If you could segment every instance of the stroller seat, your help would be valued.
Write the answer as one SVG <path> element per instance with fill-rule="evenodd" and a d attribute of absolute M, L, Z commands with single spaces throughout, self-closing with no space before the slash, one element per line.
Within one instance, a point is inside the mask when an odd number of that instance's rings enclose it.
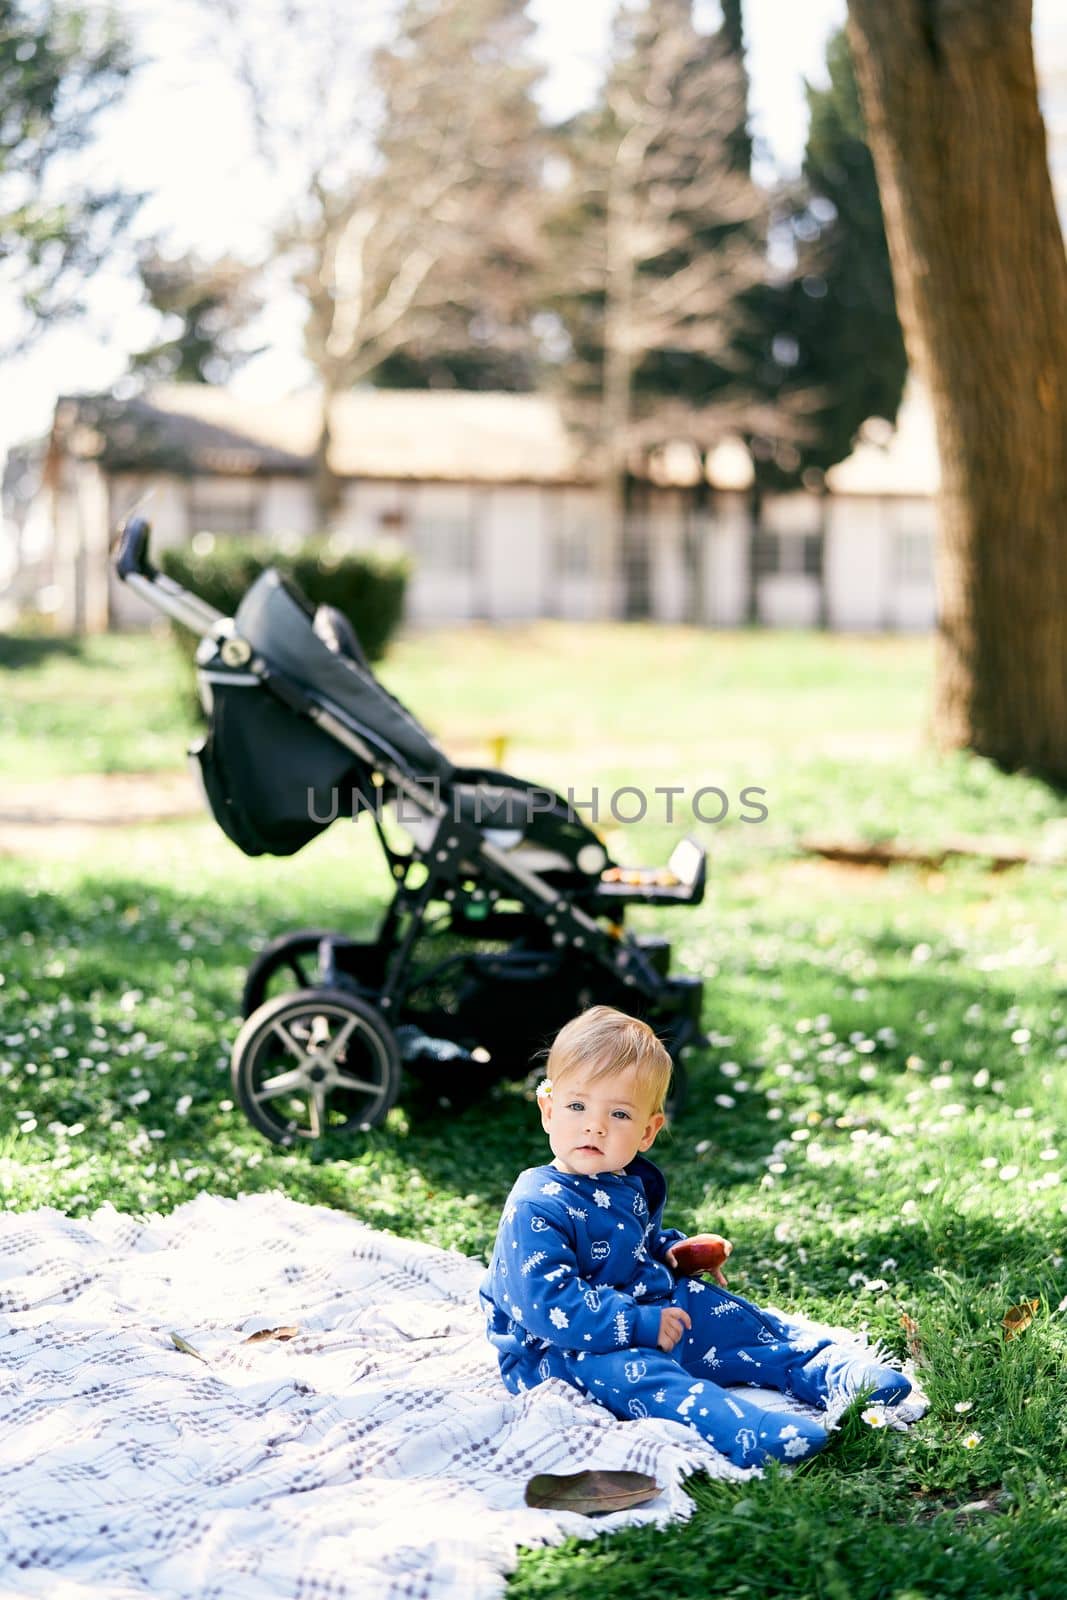
<path fill-rule="evenodd" d="M 534 872 L 563 873 L 595 880 L 608 863 L 607 852 L 595 834 L 560 797 L 542 786 L 500 772 L 484 769 L 456 768 L 445 797 L 452 818 L 479 832 L 485 841 L 503 851 L 516 854 L 526 868 Z M 391 807 L 394 818 L 421 849 L 429 849 L 435 827 L 430 819 L 421 818 L 400 800 Z"/>
<path fill-rule="evenodd" d="M 312 627 L 317 637 L 321 639 L 332 653 L 352 661 L 364 672 L 370 673 L 371 669 L 352 623 L 338 608 L 327 604 L 320 604 L 315 612 Z"/>
<path fill-rule="evenodd" d="M 234 629 L 268 665 L 303 688 L 315 691 L 334 703 L 385 753 L 401 761 L 408 770 L 424 778 L 435 777 L 446 782 L 452 775 L 452 763 L 426 730 L 374 677 L 349 621 L 342 617 L 340 628 L 334 620 L 339 615 L 333 607 L 318 608 L 324 615 L 316 628 L 316 610 L 275 569 L 268 569 L 255 580 L 241 601 L 234 618 Z"/>

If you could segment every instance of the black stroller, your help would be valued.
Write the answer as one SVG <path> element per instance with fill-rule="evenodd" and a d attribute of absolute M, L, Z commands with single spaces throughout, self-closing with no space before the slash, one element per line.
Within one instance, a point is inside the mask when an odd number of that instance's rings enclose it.
<path fill-rule="evenodd" d="M 372 941 L 317 927 L 283 934 L 264 949 L 248 971 L 232 1065 L 234 1095 L 256 1129 L 281 1145 L 380 1125 L 397 1097 L 403 1067 L 466 1087 L 528 1073 L 532 1057 L 570 1017 L 593 1004 L 611 1004 L 646 1019 L 662 1037 L 675 1062 L 668 1111 L 677 1114 L 684 1094 L 683 1049 L 699 1036 L 703 984 L 698 978 L 669 976 L 670 945 L 662 938 L 629 934 L 622 925 L 627 904 L 699 904 L 705 887 L 705 851 L 690 838 L 679 842 L 666 869 L 619 869 L 595 833 L 560 796 L 502 772 L 454 766 L 422 726 L 376 681 L 348 619 L 331 606 L 315 609 L 272 568 L 252 583 L 231 620 L 157 570 L 148 559 L 149 524 L 136 515 L 121 530 L 114 555 L 117 574 L 152 605 L 203 636 L 197 654 L 198 684 L 210 727 L 194 750 L 212 812 L 225 833 L 247 854 L 293 854 L 338 818 L 370 812 L 395 882 L 395 895 Z M 405 849 L 390 842 L 385 823 L 407 835 Z"/>

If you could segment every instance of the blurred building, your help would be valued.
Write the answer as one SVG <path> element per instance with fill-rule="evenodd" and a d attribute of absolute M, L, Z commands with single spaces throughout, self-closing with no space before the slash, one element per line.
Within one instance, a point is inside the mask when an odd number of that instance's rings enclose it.
<path fill-rule="evenodd" d="M 932 495 L 938 482 L 933 436 L 921 395 L 909 392 L 897 430 L 872 435 L 828 475 L 828 492 L 763 497 L 758 529 L 752 523 L 751 462 L 738 440 L 720 443 L 703 470 L 695 453 L 681 441 L 654 456 L 621 549 L 616 549 L 605 493 L 588 474 L 553 402 L 540 396 L 436 391 L 360 391 L 342 398 L 333 417 L 331 463 L 342 482 L 342 504 L 334 525 L 334 542 L 356 549 L 385 543 L 406 548 L 414 561 L 406 614 L 411 623 L 635 616 L 712 626 L 745 623 L 871 630 L 927 628 L 934 619 Z M 152 614 L 110 571 L 108 549 L 114 529 L 145 496 L 156 549 L 190 541 L 261 535 L 289 545 L 317 531 L 312 472 L 319 413 L 312 393 L 257 405 L 216 387 L 171 385 L 129 402 L 93 396 L 61 399 L 44 450 L 28 451 L 7 513 L 16 533 L 17 564 L 9 588 L 20 608 L 50 611 L 57 628 L 91 631 L 144 625 Z M 35 494 L 25 486 L 36 461 Z"/>

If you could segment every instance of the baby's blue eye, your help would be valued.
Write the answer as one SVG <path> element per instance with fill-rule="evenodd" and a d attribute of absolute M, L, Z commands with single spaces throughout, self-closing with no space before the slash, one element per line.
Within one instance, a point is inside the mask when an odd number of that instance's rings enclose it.
<path fill-rule="evenodd" d="M 573 1101 L 568 1104 L 567 1109 L 581 1111 L 579 1110 L 585 1109 L 583 1103 L 579 1101 Z"/>
<path fill-rule="evenodd" d="M 620 1117 L 626 1120 L 630 1120 L 629 1113 L 620 1110 L 613 1113 L 614 1116 Z"/>

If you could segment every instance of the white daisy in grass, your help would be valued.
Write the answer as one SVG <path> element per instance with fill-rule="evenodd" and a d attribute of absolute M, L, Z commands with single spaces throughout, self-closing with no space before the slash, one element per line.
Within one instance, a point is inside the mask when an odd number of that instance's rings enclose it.
<path fill-rule="evenodd" d="M 883 1428 L 887 1425 L 884 1405 L 872 1405 L 861 1413 L 861 1420 L 872 1428 Z"/>
<path fill-rule="evenodd" d="M 968 1413 L 973 1407 L 974 1401 L 970 1399 L 955 1403 L 954 1408 L 955 1412 L 962 1415 Z"/>
<path fill-rule="evenodd" d="M 975 1449 L 982 1441 L 982 1435 L 976 1431 L 970 1433 L 963 1438 L 962 1442 L 963 1448 L 970 1450 Z"/>

